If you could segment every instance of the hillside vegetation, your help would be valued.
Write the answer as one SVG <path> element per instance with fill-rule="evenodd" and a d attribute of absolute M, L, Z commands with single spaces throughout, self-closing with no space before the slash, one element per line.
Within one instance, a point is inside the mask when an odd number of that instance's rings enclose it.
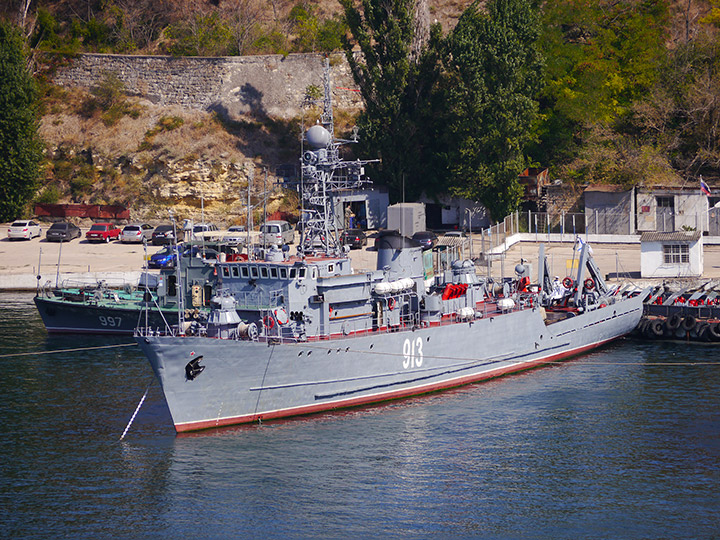
<path fill-rule="evenodd" d="M 497 218 L 516 207 L 520 193 L 515 176 L 526 166 L 550 166 L 552 177 L 578 183 L 663 184 L 695 183 L 701 175 L 713 186 L 720 175 L 720 3 L 716 0 L 493 0 L 480 3 L 396 0 L 392 5 L 366 0 L 364 7 L 382 6 L 377 26 L 348 25 L 348 9 L 363 6 L 352 1 L 242 0 L 11 0 L 0 7 L 2 18 L 18 22 L 25 33 L 37 80 L 64 56 L 83 51 L 183 55 L 225 55 L 362 49 L 375 64 L 354 66 L 366 104 L 382 95 L 383 107 L 369 107 L 358 119 L 346 117 L 340 131 L 357 121 L 365 133 L 358 155 L 369 158 L 383 154 L 383 166 L 372 173 L 375 180 L 387 184 L 396 199 L 406 177 L 412 178 L 407 195 L 453 192 L 483 201 Z M 191 212 L 212 182 L 234 175 L 240 180 L 226 184 L 227 189 L 244 190 L 249 162 L 260 171 L 295 159 L 300 122 L 267 121 L 261 124 L 252 118 L 231 122 L 208 113 L 161 109 L 149 103 L 125 97 L 116 81 L 107 80 L 89 93 L 67 92 L 44 83 L 42 135 L 46 142 L 48 160 L 39 199 L 129 203 L 144 213 L 162 212 L 165 204 L 183 205 Z M 158 188 L 166 174 L 183 175 L 205 181 L 189 192 L 163 192 Z M 217 209 L 237 208 L 236 196 L 217 194 Z"/>

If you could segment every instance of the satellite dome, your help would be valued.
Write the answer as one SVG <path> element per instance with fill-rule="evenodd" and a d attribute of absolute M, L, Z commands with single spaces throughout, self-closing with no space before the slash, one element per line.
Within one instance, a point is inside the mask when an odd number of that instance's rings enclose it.
<path fill-rule="evenodd" d="M 306 138 L 310 146 L 314 148 L 324 148 L 329 144 L 331 140 L 331 136 L 328 130 L 320 125 L 315 125 L 306 131 Z"/>

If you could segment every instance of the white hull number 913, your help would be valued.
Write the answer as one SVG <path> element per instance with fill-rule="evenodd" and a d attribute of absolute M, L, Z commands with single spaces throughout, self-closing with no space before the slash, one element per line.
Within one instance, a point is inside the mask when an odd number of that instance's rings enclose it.
<path fill-rule="evenodd" d="M 422 338 L 418 337 L 416 340 L 405 339 L 403 345 L 403 354 L 404 358 L 403 363 L 403 368 L 405 369 L 417 367 L 421 367 L 423 362 L 423 357 L 422 344 L 423 346 Z"/>

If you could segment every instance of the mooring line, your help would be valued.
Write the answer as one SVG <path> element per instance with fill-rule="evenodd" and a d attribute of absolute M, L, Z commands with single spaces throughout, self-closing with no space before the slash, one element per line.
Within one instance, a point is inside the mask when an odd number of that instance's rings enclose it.
<path fill-rule="evenodd" d="M 4 358 L 21 356 L 25 356 L 60 353 L 71 352 L 76 352 L 94 350 L 117 348 L 124 347 L 137 346 L 137 343 L 129 343 L 127 344 L 123 344 L 80 348 L 65 349 L 46 351 L 40 351 L 19 353 L 15 353 L 0 355 L 0 359 Z"/>
<path fill-rule="evenodd" d="M 133 414 L 128 423 L 119 440 L 122 441 L 130 428 L 140 409 L 147 396 L 148 392 L 154 381 L 154 377 L 148 385 L 144 393 Z"/>

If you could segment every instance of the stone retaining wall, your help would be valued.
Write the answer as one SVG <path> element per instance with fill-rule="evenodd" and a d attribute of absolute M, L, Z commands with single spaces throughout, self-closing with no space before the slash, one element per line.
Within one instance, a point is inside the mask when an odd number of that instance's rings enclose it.
<path fill-rule="evenodd" d="M 160 105 L 178 105 L 192 109 L 215 110 L 231 118 L 247 114 L 288 118 L 298 116 L 307 86 L 313 85 L 322 88 L 324 57 L 319 54 L 264 55 L 239 57 L 188 57 L 82 54 L 72 60 L 66 67 L 60 68 L 54 77 L 54 82 L 62 86 L 90 88 L 102 80 L 106 73 L 113 73 L 124 82 L 127 93 L 145 98 Z M 362 107 L 362 101 L 354 83 L 345 56 L 338 54 L 331 56 L 331 80 L 334 107 L 341 109 L 358 109 Z"/>

